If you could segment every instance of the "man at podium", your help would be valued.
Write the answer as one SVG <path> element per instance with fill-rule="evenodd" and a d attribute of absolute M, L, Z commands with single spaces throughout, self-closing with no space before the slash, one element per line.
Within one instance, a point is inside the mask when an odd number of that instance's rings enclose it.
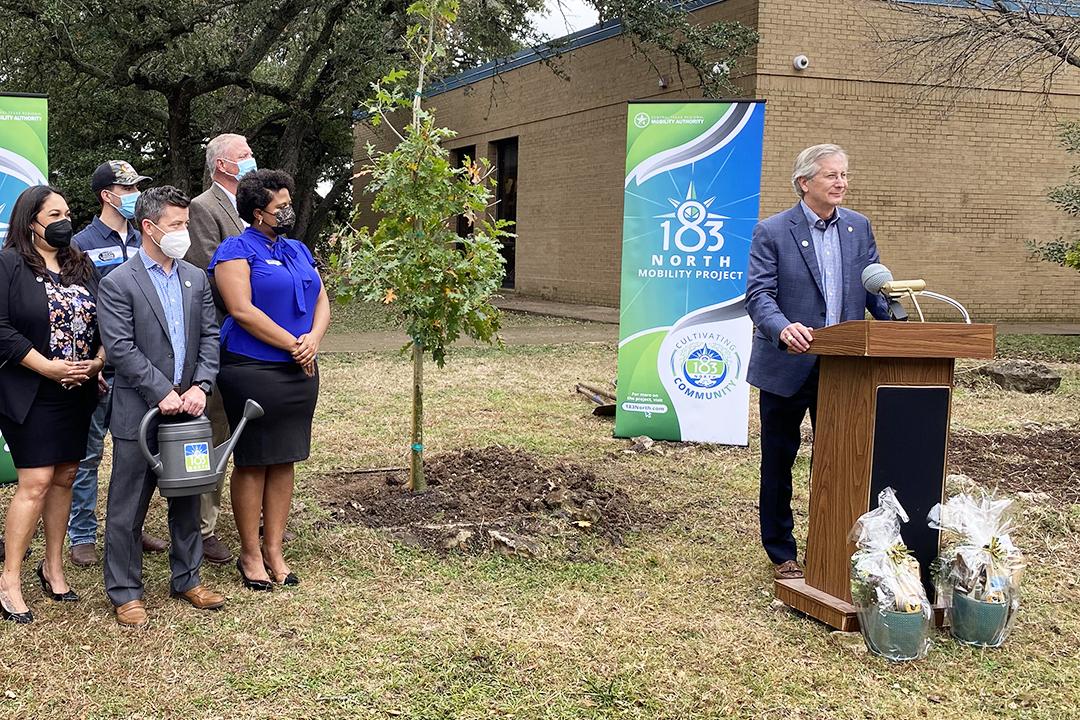
<path fill-rule="evenodd" d="M 841 207 L 849 182 L 847 156 L 838 145 L 824 144 L 807 148 L 797 156 L 791 182 L 800 200 L 794 207 L 759 222 L 754 228 L 748 267 L 746 308 L 756 327 L 747 380 L 760 391 L 761 455 L 759 513 L 762 543 L 773 565 L 776 580 L 802 579 L 804 571 L 798 562 L 792 510 L 792 469 L 800 443 L 800 426 L 808 410 L 815 424 L 819 365 L 818 357 L 808 353 L 815 328 L 864 318 L 867 310 L 878 320 L 890 319 L 885 298 L 867 293 L 860 281 L 863 268 L 879 259 L 869 219 L 858 213 Z"/>

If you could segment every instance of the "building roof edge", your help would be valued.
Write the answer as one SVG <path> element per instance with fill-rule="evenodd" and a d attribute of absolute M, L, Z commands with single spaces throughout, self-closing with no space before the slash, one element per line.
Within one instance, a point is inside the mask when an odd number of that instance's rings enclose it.
<path fill-rule="evenodd" d="M 562 53 L 566 53 L 623 34 L 623 25 L 621 20 L 611 20 L 581 30 L 538 46 L 524 49 L 513 55 L 485 63 L 452 76 L 429 84 L 425 90 L 425 96 L 430 97 L 445 93 L 498 75 L 521 67 L 542 61 Z M 725 0 L 686 0 L 672 3 L 689 13 L 702 8 L 723 2 Z"/>

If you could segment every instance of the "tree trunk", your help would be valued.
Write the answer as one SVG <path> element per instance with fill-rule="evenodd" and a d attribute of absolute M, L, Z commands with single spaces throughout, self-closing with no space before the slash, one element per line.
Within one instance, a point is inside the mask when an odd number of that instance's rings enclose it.
<path fill-rule="evenodd" d="M 426 481 L 424 477 L 422 448 L 423 438 L 423 366 L 424 348 L 418 341 L 413 342 L 413 378 L 412 409 L 412 442 L 410 462 L 410 489 L 414 492 L 421 492 L 426 490 Z"/>
<path fill-rule="evenodd" d="M 187 88 L 180 87 L 168 97 L 168 109 L 169 113 L 168 132 L 170 175 L 169 182 L 186 194 L 191 195 L 191 162 L 190 151 L 192 98 Z"/>

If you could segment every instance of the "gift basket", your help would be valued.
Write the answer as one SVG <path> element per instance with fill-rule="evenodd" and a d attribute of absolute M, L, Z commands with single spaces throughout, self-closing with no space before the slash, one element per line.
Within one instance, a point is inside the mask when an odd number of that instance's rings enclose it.
<path fill-rule="evenodd" d="M 859 548 L 851 557 L 851 592 L 867 647 L 872 652 L 893 661 L 915 660 L 925 657 L 932 643 L 933 613 L 921 581 L 918 561 L 909 554 L 900 532 L 901 522 L 908 522 L 908 516 L 898 501 L 892 488 L 886 488 L 878 496 L 879 507 L 861 516 L 850 532 L 849 539 Z"/>
<path fill-rule="evenodd" d="M 985 494 L 977 499 L 967 494 L 960 494 L 931 509 L 928 519 L 930 526 L 946 532 L 944 550 L 935 561 L 933 570 L 939 598 L 947 605 L 951 633 L 958 642 L 981 647 L 997 647 L 1006 639 L 1019 603 L 1019 579 L 1025 564 L 1023 556 L 1012 543 L 1009 536 L 1010 522 L 1006 516 L 1012 504 L 1010 499 L 995 499 Z"/>

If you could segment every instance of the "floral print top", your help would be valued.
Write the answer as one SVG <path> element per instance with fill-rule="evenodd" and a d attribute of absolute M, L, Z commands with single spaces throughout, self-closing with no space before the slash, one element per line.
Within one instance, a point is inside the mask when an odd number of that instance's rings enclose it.
<path fill-rule="evenodd" d="M 50 319 L 50 359 L 60 359 L 76 361 L 88 360 L 91 356 L 94 338 L 97 330 L 96 303 L 88 290 L 83 285 L 73 284 L 66 287 L 61 284 L 58 275 L 50 271 L 44 282 L 49 305 Z"/>

